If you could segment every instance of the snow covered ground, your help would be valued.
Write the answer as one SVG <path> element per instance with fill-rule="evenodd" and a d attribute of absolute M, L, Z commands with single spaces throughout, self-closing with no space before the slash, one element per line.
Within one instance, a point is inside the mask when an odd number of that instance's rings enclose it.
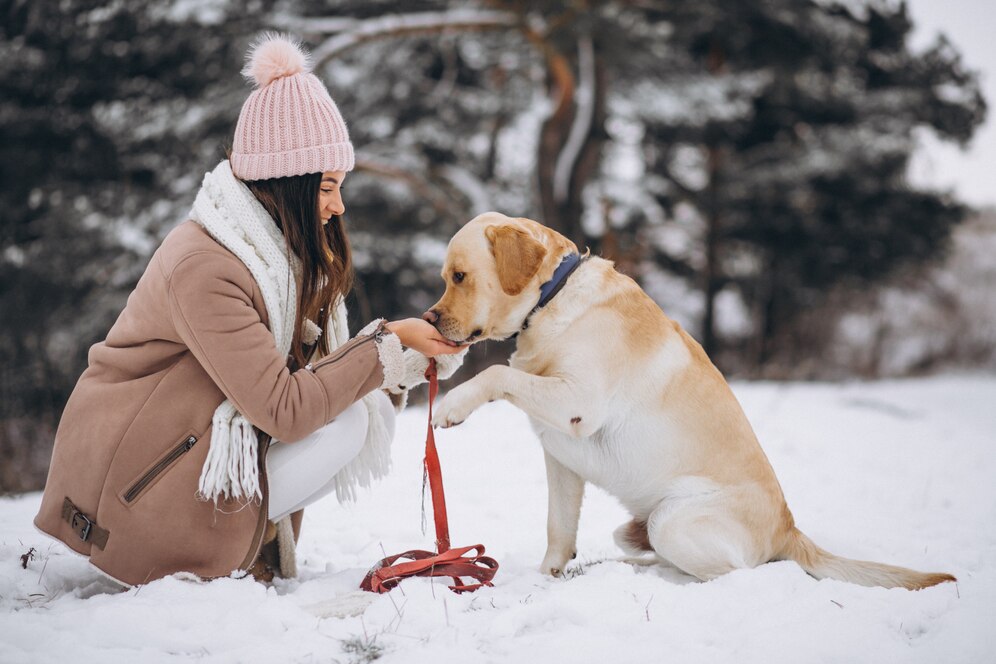
<path fill-rule="evenodd" d="M 619 561 L 610 533 L 626 517 L 612 497 L 589 487 L 582 512 L 578 560 L 567 580 L 548 579 L 535 571 L 545 549 L 546 486 L 541 451 L 523 414 L 504 402 L 488 405 L 458 428 L 438 433 L 454 545 L 484 543 L 501 564 L 494 588 L 459 596 L 446 590 L 441 580 L 412 579 L 387 596 L 372 596 L 354 591 L 368 566 L 384 554 L 431 546 L 432 528 L 420 533 L 421 458 L 426 412 L 415 408 L 401 415 L 392 475 L 346 507 L 330 498 L 307 511 L 300 553 L 301 577 L 267 587 L 249 580 L 224 579 L 205 584 L 172 577 L 122 592 L 77 557 L 37 533 L 31 525 L 40 494 L 0 499 L 0 662 L 152 662 L 182 660 L 249 662 L 471 662 L 995 662 L 996 654 L 996 376 L 949 376 L 928 379 L 840 385 L 741 383 L 734 386 L 774 466 L 800 527 L 818 543 L 837 554 L 956 574 L 960 581 L 917 592 L 862 587 L 808 577 L 793 562 L 774 563 L 702 584 L 668 567 L 635 567 Z M 20 556 L 33 547 L 37 555 L 22 569 Z"/>

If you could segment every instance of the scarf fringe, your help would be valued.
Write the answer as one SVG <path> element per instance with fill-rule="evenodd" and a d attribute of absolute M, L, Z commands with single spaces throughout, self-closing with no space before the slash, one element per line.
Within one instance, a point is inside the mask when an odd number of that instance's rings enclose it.
<path fill-rule="evenodd" d="M 337 499 L 341 502 L 351 502 L 357 500 L 357 487 L 368 488 L 374 480 L 381 479 L 389 472 L 391 465 L 391 440 L 380 408 L 373 393 L 362 398 L 368 412 L 368 424 L 366 441 L 359 454 L 338 472 L 333 479 Z"/>
<path fill-rule="evenodd" d="M 212 421 L 212 438 L 199 481 L 197 496 L 199 500 L 215 502 L 216 507 L 219 499 L 234 500 L 240 503 L 260 502 L 262 497 L 258 473 L 258 437 L 252 425 L 226 400 L 216 411 Z"/>
<path fill-rule="evenodd" d="M 357 491 L 359 487 L 368 488 L 374 480 L 382 478 L 390 471 L 391 465 L 390 451 L 392 440 L 388 433 L 381 410 L 373 393 L 365 396 L 362 400 L 367 410 L 368 418 L 367 436 L 364 445 L 358 455 L 339 471 L 334 478 L 334 486 L 337 498 L 341 502 L 351 502 L 357 500 Z M 341 299 L 331 320 L 336 346 L 340 346 L 348 341 L 348 326 L 346 309 Z"/>

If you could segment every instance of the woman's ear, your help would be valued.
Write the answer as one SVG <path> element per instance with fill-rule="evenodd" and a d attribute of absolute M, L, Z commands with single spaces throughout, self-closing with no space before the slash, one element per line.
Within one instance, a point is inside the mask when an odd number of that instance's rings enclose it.
<path fill-rule="evenodd" d="M 503 291 L 509 295 L 518 295 L 537 273 L 547 252 L 545 247 L 526 232 L 512 225 L 493 225 L 485 228 L 485 235 L 491 245 L 491 251 L 495 258 L 497 274 Z"/>

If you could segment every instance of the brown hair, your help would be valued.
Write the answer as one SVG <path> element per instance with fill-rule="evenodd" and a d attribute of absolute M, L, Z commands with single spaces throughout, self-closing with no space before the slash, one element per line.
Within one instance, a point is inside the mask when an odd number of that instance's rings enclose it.
<path fill-rule="evenodd" d="M 318 349 L 321 354 L 329 354 L 332 334 L 329 323 L 339 296 L 345 297 L 352 287 L 353 273 L 350 245 L 342 217 L 335 214 L 325 226 L 320 222 L 319 197 L 322 173 L 244 182 L 281 229 L 290 251 L 299 258 L 302 266 L 302 276 L 298 288 L 297 314 L 291 351 L 298 367 L 305 365 L 301 336 L 304 320 L 311 319 L 323 330 Z"/>

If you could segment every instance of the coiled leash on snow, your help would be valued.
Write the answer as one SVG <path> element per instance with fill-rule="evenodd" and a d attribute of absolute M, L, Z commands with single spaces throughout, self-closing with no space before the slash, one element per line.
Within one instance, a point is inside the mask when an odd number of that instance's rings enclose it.
<path fill-rule="evenodd" d="M 439 460 L 435 444 L 432 423 L 432 405 L 438 391 L 438 384 L 435 361 L 431 357 L 425 375 L 429 382 L 429 416 L 424 463 L 424 472 L 428 479 L 432 501 L 436 534 L 437 553 L 421 550 L 412 550 L 384 558 L 373 566 L 360 584 L 362 590 L 380 593 L 388 592 L 397 586 L 403 578 L 415 576 L 449 576 L 455 584 L 448 587 L 455 592 L 471 592 L 483 586 L 490 586 L 499 566 L 495 559 L 484 555 L 485 547 L 480 544 L 457 548 L 450 547 L 446 507 Z M 464 583 L 463 577 L 473 578 L 478 583 Z M 397 562 L 407 559 L 411 562 Z"/>

